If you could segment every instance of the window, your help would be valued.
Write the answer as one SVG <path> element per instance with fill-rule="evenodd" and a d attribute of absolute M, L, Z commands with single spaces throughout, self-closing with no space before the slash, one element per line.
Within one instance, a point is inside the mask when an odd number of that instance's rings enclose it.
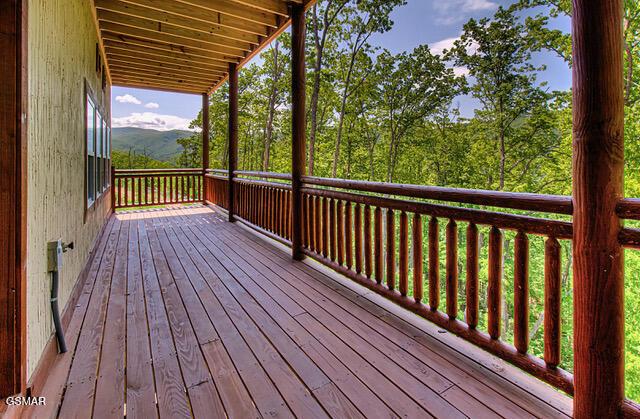
<path fill-rule="evenodd" d="M 88 95 L 87 97 L 86 110 L 86 147 L 87 151 L 86 176 L 87 207 L 90 207 L 95 202 L 96 196 L 96 192 L 95 187 L 96 183 L 95 176 L 96 161 L 95 138 L 95 105 Z"/>
<path fill-rule="evenodd" d="M 103 160 L 103 143 L 102 122 L 102 118 L 100 114 L 96 112 L 96 173 L 96 182 L 97 196 L 100 196 L 102 192 Z"/>
<path fill-rule="evenodd" d="M 105 121 L 105 125 L 107 134 L 105 143 L 106 147 L 106 156 L 107 160 L 106 171 L 107 175 L 106 181 L 107 187 L 111 185 L 111 170 L 112 166 L 111 157 L 111 129 Z"/>
<path fill-rule="evenodd" d="M 104 113 L 100 110 L 92 96 L 89 89 L 87 87 L 86 102 L 86 185 L 87 208 L 90 208 L 95 202 L 107 189 L 110 185 L 110 170 L 111 160 L 110 156 L 111 150 L 110 143 L 111 132 L 107 118 Z"/>
<path fill-rule="evenodd" d="M 103 118 L 103 124 L 102 128 L 103 136 L 103 160 L 102 169 L 103 173 L 102 180 L 103 178 L 102 187 L 104 192 L 110 184 L 110 157 L 109 142 L 110 140 L 108 127 L 106 119 Z"/>

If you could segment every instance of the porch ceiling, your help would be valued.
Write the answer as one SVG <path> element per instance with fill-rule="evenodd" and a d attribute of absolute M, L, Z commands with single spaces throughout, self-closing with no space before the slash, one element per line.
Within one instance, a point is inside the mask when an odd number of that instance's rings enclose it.
<path fill-rule="evenodd" d="M 186 93 L 211 93 L 226 80 L 230 63 L 236 63 L 240 68 L 290 25 L 290 4 L 303 4 L 307 7 L 311 6 L 316 0 L 94 0 L 96 15 L 110 78 L 113 85 L 174 91 Z"/>

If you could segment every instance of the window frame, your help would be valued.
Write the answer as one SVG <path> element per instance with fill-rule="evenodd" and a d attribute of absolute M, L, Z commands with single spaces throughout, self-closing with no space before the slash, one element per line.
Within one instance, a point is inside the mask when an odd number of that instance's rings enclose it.
<path fill-rule="evenodd" d="M 98 206 L 104 196 L 110 195 L 107 192 L 111 186 L 110 175 L 110 170 L 107 166 L 111 161 L 111 131 L 109 114 L 96 98 L 96 96 L 86 80 L 85 79 L 84 98 L 84 134 L 83 138 L 84 146 L 84 198 L 85 220 L 88 213 Z M 89 125 L 91 116 L 88 114 L 93 110 L 93 129 L 92 154 L 90 154 Z M 90 190 L 90 165 L 93 170 L 93 191 Z M 93 164 L 91 165 L 90 158 L 93 158 Z"/>

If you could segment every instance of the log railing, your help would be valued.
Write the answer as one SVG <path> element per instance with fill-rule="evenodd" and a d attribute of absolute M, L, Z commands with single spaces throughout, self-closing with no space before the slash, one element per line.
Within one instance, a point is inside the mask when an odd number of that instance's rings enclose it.
<path fill-rule="evenodd" d="M 303 177 L 303 253 L 424 318 L 511 363 L 569 394 L 573 394 L 573 376 L 561 367 L 562 242 L 572 241 L 573 227 L 571 222 L 572 202 L 571 197 L 441 188 L 307 177 Z M 235 175 L 237 219 L 257 230 L 287 245 L 291 245 L 291 176 L 287 174 L 236 171 Z M 533 237 L 542 237 L 544 255 L 537 269 L 543 271 L 544 291 L 542 324 L 544 345 L 539 357 L 530 351 L 531 315 L 529 285 L 532 265 L 530 243 Z M 205 201 L 226 209 L 229 177 L 227 171 L 211 171 L 205 178 Z M 513 286 L 512 343 L 503 336 L 503 306 L 507 281 Z M 640 200 L 623 199 L 617 207 L 621 218 L 640 221 Z M 620 244 L 628 248 L 640 248 L 640 230 L 625 227 L 620 234 Z M 509 275 L 505 274 L 504 239 L 507 234 L 514 240 L 512 269 Z M 639 406 L 626 400 L 623 411 L 635 411 Z M 459 297 L 465 299 L 463 309 Z M 480 300 L 486 305 L 481 311 Z M 486 314 L 486 322 L 479 321 Z"/>
<path fill-rule="evenodd" d="M 119 169 L 112 171 L 112 184 L 114 185 L 112 198 L 114 208 L 123 208 L 203 202 L 202 183 L 203 174 L 202 169 L 143 169 L 127 170 Z"/>

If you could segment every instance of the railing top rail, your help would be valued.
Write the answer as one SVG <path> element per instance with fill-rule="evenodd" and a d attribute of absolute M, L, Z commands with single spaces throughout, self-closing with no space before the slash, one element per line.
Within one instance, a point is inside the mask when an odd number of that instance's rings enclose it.
<path fill-rule="evenodd" d="M 313 185 L 401 196 L 467 204 L 481 205 L 531 211 L 570 215 L 573 211 L 572 200 L 570 196 L 549 195 L 526 193 L 502 192 L 497 191 L 451 188 L 417 185 L 337 179 L 303 176 L 302 181 L 307 184 Z"/>
<path fill-rule="evenodd" d="M 288 180 L 290 181 L 292 178 L 291 174 L 283 173 L 266 172 L 256 171 L 234 171 L 234 175 L 238 176 L 251 177 L 265 178 L 269 179 Z"/>
<path fill-rule="evenodd" d="M 202 173 L 203 169 L 199 168 L 163 168 L 159 169 L 115 169 L 115 175 L 134 174 L 140 174 L 163 173 Z"/>

